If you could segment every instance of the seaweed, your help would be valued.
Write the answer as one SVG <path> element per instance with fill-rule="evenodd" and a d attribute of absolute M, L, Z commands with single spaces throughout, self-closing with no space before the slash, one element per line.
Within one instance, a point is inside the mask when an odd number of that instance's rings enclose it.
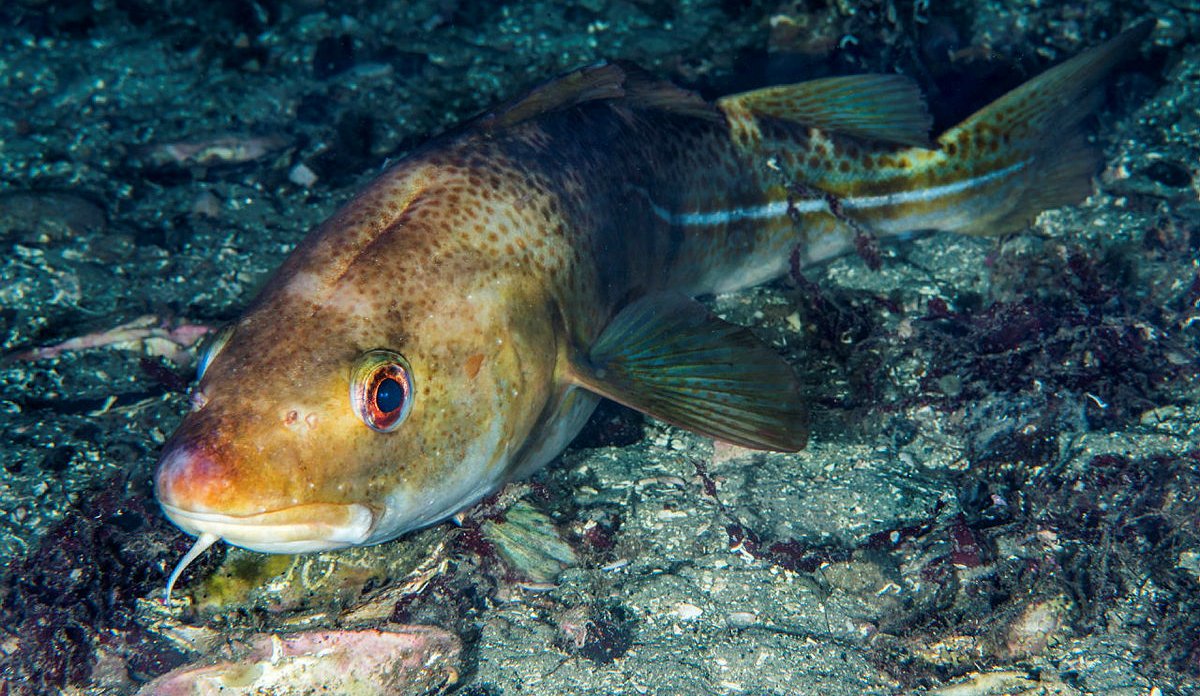
<path fill-rule="evenodd" d="M 175 557 L 186 549 L 186 539 L 163 520 L 151 500 L 147 481 L 130 481 L 119 475 L 72 507 L 30 554 L 12 564 L 0 580 L 0 622 L 14 648 L 0 659 L 0 675 L 20 693 L 40 693 L 86 683 L 96 666 L 100 647 L 121 657 L 130 676 L 144 678 L 160 674 L 182 663 L 184 656 L 169 644 L 146 631 L 135 619 L 135 602 L 166 581 L 161 559 Z M 190 571 L 204 572 L 211 560 Z"/>
<path fill-rule="evenodd" d="M 1150 408 L 1174 401 L 1173 387 L 1196 374 L 1200 350 L 1181 328 L 1194 310 L 1190 286 L 1173 298 L 1142 297 L 1125 291 L 1135 270 L 1114 255 L 1103 257 L 1074 245 L 1051 245 L 1039 251 L 1040 264 L 1020 265 L 1031 260 L 1027 255 L 1012 258 L 1002 253 L 992 257 L 993 274 L 1022 277 L 1021 286 L 1006 291 L 1004 284 L 1012 281 L 997 277 L 995 282 L 1007 296 L 977 310 L 953 309 L 950 299 L 937 297 L 928 300 L 925 315 L 914 323 L 915 335 L 906 350 L 929 362 L 921 383 L 921 400 L 948 411 L 995 395 L 1034 396 L 1059 409 L 1080 407 L 1088 427 L 1112 427 L 1128 423 Z"/>
<path fill-rule="evenodd" d="M 958 510 L 945 516 L 941 504 L 924 519 L 877 532 L 845 546 L 772 539 L 747 526 L 717 496 L 716 486 L 701 464 L 696 466 L 705 493 L 716 500 L 732 549 L 796 573 L 820 573 L 821 564 L 866 557 L 928 589 L 877 622 L 886 637 L 870 649 L 870 660 L 907 689 L 924 688 L 978 670 L 1036 656 L 1064 632 L 1084 636 L 1109 630 L 1112 610 L 1151 585 L 1158 596 L 1139 670 L 1149 678 L 1175 673 L 1200 674 L 1198 574 L 1179 569 L 1180 554 L 1200 548 L 1200 495 L 1197 453 L 1101 454 L 1078 463 L 1067 443 L 1075 433 L 1146 422 L 1159 408 L 1185 404 L 1183 387 L 1196 378 L 1200 352 L 1193 329 L 1200 300 L 1200 275 L 1169 286 L 1143 287 L 1138 275 L 1155 259 L 1117 244 L 1099 252 L 1056 240 L 1026 238 L 1017 243 L 1002 240 L 987 258 L 993 297 L 945 294 L 924 300 L 923 314 L 904 313 L 885 298 L 866 292 L 823 286 L 802 275 L 793 256 L 796 306 L 804 317 L 810 351 L 832 363 L 851 387 L 836 407 L 861 414 L 857 420 L 891 425 L 919 409 L 956 415 L 942 426 L 965 441 L 960 469 L 951 474 L 959 488 Z M 916 365 L 914 388 L 881 389 L 896 382 L 892 370 L 900 363 Z M 1151 232 L 1145 238 L 1175 250 L 1176 233 Z M 893 437 L 897 450 L 916 440 L 918 432 Z M 937 656 L 933 645 L 953 656 Z"/>
<path fill-rule="evenodd" d="M 569 654 L 581 656 L 597 665 L 607 665 L 625 655 L 633 645 L 637 622 L 626 608 L 616 602 L 597 602 L 572 607 L 561 614 L 556 623 L 558 631 L 557 647 Z"/>

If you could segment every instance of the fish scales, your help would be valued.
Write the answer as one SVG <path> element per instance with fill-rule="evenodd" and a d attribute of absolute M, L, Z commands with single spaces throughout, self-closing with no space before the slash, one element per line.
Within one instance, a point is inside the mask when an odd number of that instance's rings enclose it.
<path fill-rule="evenodd" d="M 514 478 L 526 475 L 558 456 L 603 396 L 705 435 L 751 447 L 789 451 L 803 448 L 808 434 L 806 407 L 790 365 L 749 331 L 711 315 L 691 297 L 747 287 L 783 274 L 794 249 L 810 264 L 847 252 L 862 230 L 886 237 L 927 229 L 991 235 L 1020 227 L 1041 210 L 1086 196 L 1098 160 L 1077 129 L 1104 74 L 1143 40 L 1153 25 L 1143 23 L 1017 88 L 930 143 L 928 116 L 914 85 L 902 76 L 850 76 L 732 95 L 710 103 L 625 65 L 607 64 L 576 71 L 419 149 L 380 176 L 297 247 L 239 319 L 221 331 L 204 356 L 190 412 L 164 448 L 156 476 L 156 494 L 168 518 L 199 540 L 170 578 L 217 539 L 263 552 L 303 552 L 377 543 L 446 518 Z"/>

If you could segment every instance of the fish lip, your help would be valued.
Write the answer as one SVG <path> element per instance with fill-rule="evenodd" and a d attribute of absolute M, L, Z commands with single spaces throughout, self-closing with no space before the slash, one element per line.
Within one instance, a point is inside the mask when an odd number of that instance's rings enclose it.
<path fill-rule="evenodd" d="M 268 553 L 301 553 L 330 550 L 361 545 L 367 542 L 376 524 L 377 517 L 367 505 L 354 503 L 345 504 L 325 503 L 302 504 L 248 515 L 233 515 L 221 513 L 187 510 L 160 500 L 160 505 L 168 518 L 177 526 L 191 535 L 198 536 L 205 533 L 215 535 L 230 544 L 251 550 Z"/>

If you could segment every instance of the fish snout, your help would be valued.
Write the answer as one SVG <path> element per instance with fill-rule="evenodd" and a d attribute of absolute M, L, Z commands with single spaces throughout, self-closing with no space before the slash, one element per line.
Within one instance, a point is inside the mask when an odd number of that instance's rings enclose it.
<path fill-rule="evenodd" d="M 357 503 L 337 503 L 294 499 L 271 494 L 248 482 L 238 482 L 233 468 L 199 447 L 183 443 L 169 444 L 159 462 L 155 480 L 156 496 L 167 518 L 185 532 L 194 536 L 216 537 L 236 546 L 267 553 L 299 553 L 343 548 L 367 543 L 378 517 L 368 505 Z"/>
<path fill-rule="evenodd" d="M 211 512 L 228 502 L 228 494 L 233 487 L 233 478 L 228 467 L 220 464 L 216 458 L 197 447 L 183 444 L 169 444 L 160 458 L 155 476 L 155 494 L 160 503 L 183 509 L 199 512 Z"/>

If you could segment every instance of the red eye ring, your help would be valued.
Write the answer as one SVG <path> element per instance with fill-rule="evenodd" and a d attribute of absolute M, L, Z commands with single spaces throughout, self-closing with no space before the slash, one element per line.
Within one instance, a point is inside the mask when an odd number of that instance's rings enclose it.
<path fill-rule="evenodd" d="M 411 410 L 414 392 L 411 369 L 403 356 L 391 351 L 379 349 L 366 352 L 360 357 L 351 379 L 351 399 L 353 408 L 366 425 L 379 432 L 389 432 L 397 428 Z"/>

